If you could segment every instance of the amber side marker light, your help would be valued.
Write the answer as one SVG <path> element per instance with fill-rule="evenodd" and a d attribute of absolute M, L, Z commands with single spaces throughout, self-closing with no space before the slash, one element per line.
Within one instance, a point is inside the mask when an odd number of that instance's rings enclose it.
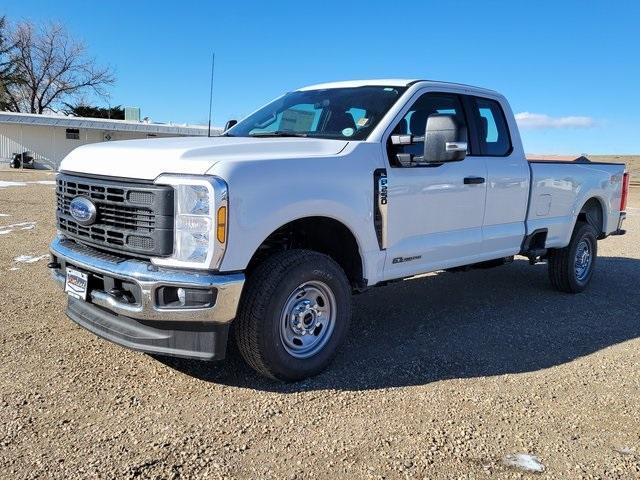
<path fill-rule="evenodd" d="M 227 206 L 221 206 L 217 212 L 217 223 L 216 236 L 219 243 L 225 243 L 226 239 L 227 217 Z"/>

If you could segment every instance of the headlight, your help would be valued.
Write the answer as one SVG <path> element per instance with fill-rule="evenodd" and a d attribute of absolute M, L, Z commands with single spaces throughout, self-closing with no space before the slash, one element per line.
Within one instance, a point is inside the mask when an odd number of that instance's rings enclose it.
<path fill-rule="evenodd" d="M 226 182 L 216 177 L 202 177 L 171 175 L 162 175 L 156 179 L 155 183 L 171 185 L 174 189 L 175 220 L 174 225 L 174 251 L 171 257 L 165 258 L 153 258 L 152 262 L 157 265 L 211 269 L 218 268 L 223 256 L 226 245 L 227 214 L 228 196 Z"/>

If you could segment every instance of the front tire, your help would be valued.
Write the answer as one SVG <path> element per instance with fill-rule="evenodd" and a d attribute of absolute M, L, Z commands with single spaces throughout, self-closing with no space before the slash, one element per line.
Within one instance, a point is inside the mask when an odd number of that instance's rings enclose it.
<path fill-rule="evenodd" d="M 268 377 L 285 381 L 294 381 L 317 375 L 329 365 L 346 335 L 351 315 L 351 290 L 345 273 L 337 263 L 326 255 L 306 250 L 290 250 L 273 255 L 256 268 L 248 279 L 235 323 L 236 340 L 240 351 L 246 362 L 258 372 Z"/>
<path fill-rule="evenodd" d="M 577 222 L 569 245 L 561 249 L 553 249 L 549 251 L 548 264 L 550 280 L 555 289 L 568 293 L 578 293 L 583 291 L 588 285 L 593 275 L 597 256 L 597 235 L 595 229 L 586 222 Z"/>

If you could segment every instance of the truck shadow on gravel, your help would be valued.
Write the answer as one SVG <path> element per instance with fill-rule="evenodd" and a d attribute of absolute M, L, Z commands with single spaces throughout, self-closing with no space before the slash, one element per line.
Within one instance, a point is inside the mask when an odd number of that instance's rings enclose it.
<path fill-rule="evenodd" d="M 576 295 L 563 294 L 552 289 L 548 281 L 546 263 L 530 267 L 525 260 L 490 270 L 477 270 L 461 273 L 441 273 L 372 290 L 353 298 L 354 313 L 349 336 L 335 360 L 326 372 L 314 378 L 294 384 L 283 384 L 262 378 L 243 363 L 231 340 L 227 361 L 216 364 L 165 358 L 157 358 L 167 365 L 196 378 L 221 384 L 282 393 L 327 389 L 355 391 L 425 384 L 446 379 L 480 377 L 534 371 L 559 365 L 608 347 L 640 336 L 640 297 L 633 292 L 640 281 L 640 260 L 600 256 L 592 284 L 586 292 Z"/>

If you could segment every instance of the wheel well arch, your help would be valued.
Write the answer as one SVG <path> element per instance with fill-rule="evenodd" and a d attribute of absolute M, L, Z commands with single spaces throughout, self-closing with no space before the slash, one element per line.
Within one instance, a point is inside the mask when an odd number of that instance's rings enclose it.
<path fill-rule="evenodd" d="M 605 211 L 606 211 L 600 198 L 594 196 L 588 199 L 582 206 L 576 218 L 576 222 L 581 221 L 586 222 L 596 229 L 599 237 L 603 236 L 606 230 L 605 223 Z"/>
<path fill-rule="evenodd" d="M 290 221 L 275 230 L 265 238 L 255 251 L 248 264 L 246 270 L 248 275 L 262 262 L 267 258 L 277 252 L 290 249 L 307 249 L 328 255 L 341 266 L 355 291 L 365 288 L 367 282 L 364 276 L 364 270 L 363 259 L 357 239 L 351 230 L 342 222 L 334 218 L 323 216 L 309 216 Z"/>

